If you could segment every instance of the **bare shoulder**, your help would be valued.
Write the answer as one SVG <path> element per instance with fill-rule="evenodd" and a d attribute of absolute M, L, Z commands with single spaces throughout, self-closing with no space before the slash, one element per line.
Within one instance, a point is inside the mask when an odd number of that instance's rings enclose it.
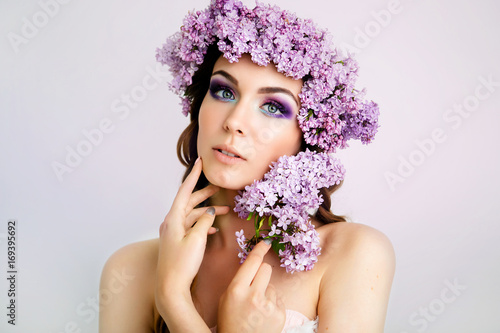
<path fill-rule="evenodd" d="M 395 256 L 394 249 L 391 242 L 387 236 L 379 230 L 363 224 L 348 222 L 339 222 L 321 226 L 318 230 L 322 244 L 322 255 L 345 258 L 350 256 L 354 259 L 360 259 L 359 255 L 373 260 L 375 256 L 379 260 L 386 261 L 389 266 L 394 266 L 395 262 Z"/>
<path fill-rule="evenodd" d="M 147 240 L 129 244 L 119 249 L 113 253 L 107 261 L 104 268 L 105 270 L 110 266 L 114 267 L 119 266 L 126 266 L 132 270 L 142 270 L 154 262 L 155 270 L 156 268 L 156 263 L 158 252 L 159 240 L 157 239 Z"/>
<path fill-rule="evenodd" d="M 322 253 L 320 257 L 322 261 L 322 274 L 320 286 L 320 302 L 318 306 L 318 314 L 322 319 L 318 332 L 328 331 L 333 332 L 383 332 L 390 292 L 395 270 L 395 254 L 392 244 L 386 235 L 376 229 L 362 224 L 347 222 L 341 222 L 319 227 L 318 231 L 322 240 Z"/>
<path fill-rule="evenodd" d="M 99 329 L 100 333 L 123 332 L 151 332 L 154 315 L 154 286 L 158 253 L 158 238 L 134 243 L 124 246 L 111 255 L 104 266 L 101 277 L 100 290 L 100 312 Z"/>

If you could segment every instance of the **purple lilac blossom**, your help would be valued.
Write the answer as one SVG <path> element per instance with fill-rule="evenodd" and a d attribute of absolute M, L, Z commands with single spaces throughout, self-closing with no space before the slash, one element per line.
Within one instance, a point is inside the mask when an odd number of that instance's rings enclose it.
<path fill-rule="evenodd" d="M 281 258 L 281 266 L 286 268 L 286 272 L 306 271 L 312 269 L 321 251 L 318 234 L 310 220 L 309 211 L 318 209 L 323 201 L 319 189 L 339 184 L 344 177 L 345 171 L 343 166 L 332 154 L 324 153 L 318 153 L 307 150 L 294 156 L 283 156 L 271 165 L 270 171 L 265 174 L 262 180 L 256 181 L 252 184 L 247 186 L 235 199 L 236 204 L 234 210 L 240 218 L 255 219 L 256 235 L 247 240 L 242 230 L 236 233 L 238 244 L 240 248 L 239 257 L 243 261 L 259 239 L 271 239 L 275 250 Z"/>
<path fill-rule="evenodd" d="M 192 83 L 192 77 L 202 62 L 209 45 L 215 43 L 228 61 L 235 62 L 244 54 L 249 54 L 256 64 L 264 66 L 272 62 L 280 73 L 295 79 L 303 79 L 304 83 L 300 94 L 301 106 L 298 115 L 299 125 L 304 133 L 304 139 L 309 145 L 318 147 L 329 152 L 334 152 L 338 148 L 345 148 L 349 139 L 357 139 L 366 144 L 372 140 L 378 129 L 378 107 L 376 103 L 364 100 L 364 92 L 355 88 L 358 66 L 356 61 L 350 56 L 345 56 L 331 44 L 331 36 L 328 32 L 317 27 L 311 20 L 298 18 L 295 14 L 276 7 L 258 2 L 253 10 L 246 7 L 239 1 L 231 0 L 212 0 L 210 6 L 204 10 L 190 12 L 185 18 L 180 31 L 169 37 L 164 45 L 157 49 L 156 57 L 158 61 L 169 66 L 173 77 L 170 87 L 175 93 L 181 96 L 183 113 L 187 115 L 190 109 L 190 101 L 185 95 L 186 88 Z"/>

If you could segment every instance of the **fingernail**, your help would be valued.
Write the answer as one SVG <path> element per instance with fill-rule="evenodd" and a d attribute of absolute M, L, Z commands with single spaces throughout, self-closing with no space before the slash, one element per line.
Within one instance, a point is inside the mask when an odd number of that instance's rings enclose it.
<path fill-rule="evenodd" d="M 264 243 L 268 244 L 266 245 L 271 245 L 272 241 L 271 239 L 264 239 Z"/>
<path fill-rule="evenodd" d="M 216 227 L 215 229 L 217 233 L 218 232 L 219 232 L 220 229 Z"/>
<path fill-rule="evenodd" d="M 214 215 L 215 213 L 215 208 L 213 207 L 209 207 L 206 211 L 206 213 L 210 215 Z"/>
<path fill-rule="evenodd" d="M 200 157 L 199 155 L 195 162 L 196 165 L 200 160 Z"/>

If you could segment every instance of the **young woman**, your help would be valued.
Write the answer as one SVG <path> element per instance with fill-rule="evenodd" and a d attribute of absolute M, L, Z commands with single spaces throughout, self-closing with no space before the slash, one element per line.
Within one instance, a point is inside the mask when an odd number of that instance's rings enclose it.
<path fill-rule="evenodd" d="M 395 264 L 392 246 L 383 234 L 365 225 L 350 223 L 330 212 L 330 195 L 339 185 L 338 179 L 327 185 L 318 185 L 321 200 L 316 202 L 316 212 L 306 211 L 306 221 L 301 220 L 302 213 L 292 212 L 285 221 L 268 209 L 254 210 L 251 216 L 269 217 L 269 228 L 247 221 L 241 211 L 245 203 L 243 191 L 256 181 L 267 177 L 280 189 L 267 192 L 282 210 L 287 194 L 304 197 L 317 190 L 278 182 L 283 177 L 269 176 L 270 166 L 277 172 L 301 174 L 316 165 L 315 159 L 299 165 L 300 158 L 314 158 L 346 146 L 344 139 L 357 138 L 368 143 L 376 129 L 373 104 L 362 103 L 351 87 L 356 67 L 350 58 L 339 60 L 337 52 L 328 48 L 324 32 L 278 8 L 261 5 L 251 10 L 232 0 L 214 0 L 206 11 L 188 14 L 181 33 L 174 36 L 159 52 L 159 60 L 170 65 L 177 81 L 172 86 L 185 100 L 184 107 L 191 115 L 191 122 L 179 139 L 178 156 L 187 169 L 184 179 L 170 210 L 161 226 L 159 239 L 130 244 L 114 253 L 104 267 L 100 292 L 111 291 L 112 298 L 101 299 L 100 332 L 305 332 L 383 332 L 386 312 Z M 285 234 L 295 227 L 294 223 L 300 226 L 296 234 L 306 235 L 300 254 L 285 258 Z M 290 172 L 276 165 L 281 156 L 299 156 L 291 162 Z M 116 271 L 128 275 L 130 280 L 124 288 L 116 289 Z M 315 170 L 309 180 L 311 184 L 331 171 Z M 247 249 L 241 232 L 249 236 L 261 234 Z M 310 131 L 307 123 L 314 119 L 316 128 Z M 286 245 L 298 250 L 297 240 Z M 326 119 L 322 128 L 316 119 Z M 316 88 L 320 85 L 325 89 L 324 95 Z M 339 134 L 321 136 L 334 130 Z M 304 208 L 301 202 L 291 207 Z"/>

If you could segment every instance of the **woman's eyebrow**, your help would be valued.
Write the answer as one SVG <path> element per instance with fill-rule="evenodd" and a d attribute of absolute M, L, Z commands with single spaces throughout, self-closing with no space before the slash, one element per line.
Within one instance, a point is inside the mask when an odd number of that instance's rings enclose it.
<path fill-rule="evenodd" d="M 264 94 L 269 93 L 283 93 L 288 95 L 292 97 L 292 98 L 299 107 L 299 103 L 297 99 L 293 93 L 289 90 L 284 88 L 278 87 L 263 87 L 258 90 L 258 93 Z"/>
<path fill-rule="evenodd" d="M 238 84 L 238 80 L 228 73 L 226 71 L 222 70 L 218 70 L 213 73 L 212 76 L 214 76 L 218 74 L 223 76 L 228 80 L 237 86 Z"/>
<path fill-rule="evenodd" d="M 290 90 L 280 87 L 263 87 L 258 90 L 258 93 L 262 94 L 271 93 L 283 93 L 289 95 L 295 102 L 298 107 L 300 105 L 296 97 Z M 218 70 L 213 73 L 212 76 L 219 75 L 221 75 L 235 85 L 238 86 L 238 80 L 234 77 L 225 71 L 223 70 Z"/>

